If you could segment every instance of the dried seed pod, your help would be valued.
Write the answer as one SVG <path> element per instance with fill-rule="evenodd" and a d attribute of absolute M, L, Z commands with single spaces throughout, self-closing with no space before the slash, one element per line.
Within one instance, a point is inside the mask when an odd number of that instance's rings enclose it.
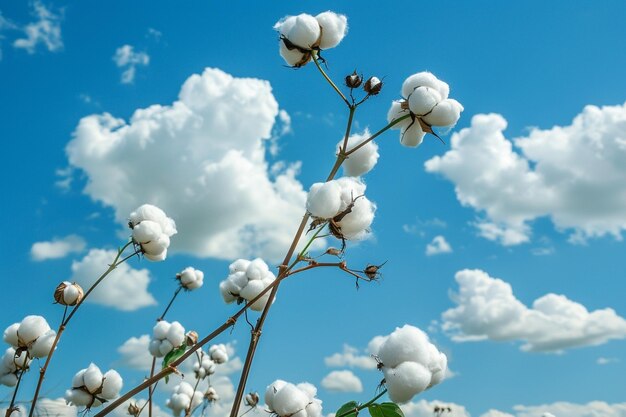
<path fill-rule="evenodd" d="M 185 336 L 185 342 L 187 346 L 191 346 L 196 344 L 198 341 L 198 333 L 194 331 L 189 331 Z"/>
<path fill-rule="evenodd" d="M 72 283 L 68 281 L 64 281 L 58 285 L 55 291 L 54 296 L 56 302 L 62 305 L 69 306 L 73 306 L 80 302 L 84 295 L 83 289 L 76 283 Z"/>
<path fill-rule="evenodd" d="M 259 397 L 258 393 L 254 392 L 249 392 L 245 397 L 245 402 L 246 406 L 253 407 L 257 405 L 259 401 Z"/>
<path fill-rule="evenodd" d="M 361 86 L 363 79 L 361 75 L 358 75 L 356 71 L 355 71 L 351 74 L 345 77 L 345 82 L 346 86 L 352 89 Z"/>
<path fill-rule="evenodd" d="M 339 257 L 342 253 L 343 252 L 339 249 L 333 247 L 329 247 L 326 251 L 325 254 L 336 256 L 338 256 Z"/>
<path fill-rule="evenodd" d="M 377 95 L 381 91 L 383 84 L 383 82 L 378 78 L 373 76 L 368 79 L 365 83 L 363 88 L 365 92 L 369 95 Z"/>
<path fill-rule="evenodd" d="M 140 412 L 140 408 L 138 407 L 136 403 L 130 403 L 128 407 L 127 412 L 129 415 L 137 417 L 138 416 Z"/>

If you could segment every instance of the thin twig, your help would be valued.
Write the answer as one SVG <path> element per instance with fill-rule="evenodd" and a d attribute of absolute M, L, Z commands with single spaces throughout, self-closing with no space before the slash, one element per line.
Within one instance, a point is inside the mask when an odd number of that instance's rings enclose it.
<path fill-rule="evenodd" d="M 326 80 L 342 99 L 346 104 L 349 107 L 351 107 L 351 104 L 337 86 L 332 80 L 326 73 L 322 67 L 320 65 L 318 61 L 318 55 L 316 51 L 312 51 L 311 55 L 312 55 L 313 62 L 314 62 L 317 68 Z"/>

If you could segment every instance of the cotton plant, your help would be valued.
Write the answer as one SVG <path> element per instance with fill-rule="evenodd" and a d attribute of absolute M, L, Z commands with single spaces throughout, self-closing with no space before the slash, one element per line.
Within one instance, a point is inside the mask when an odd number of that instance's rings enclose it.
<path fill-rule="evenodd" d="M 128 224 L 132 231 L 132 239 L 140 248 L 145 258 L 152 261 L 161 261 L 165 259 L 167 255 L 167 250 L 170 244 L 170 237 L 177 233 L 176 226 L 174 220 L 170 218 L 158 207 L 148 204 L 144 204 L 130 214 Z"/>
<path fill-rule="evenodd" d="M 226 303 L 250 301 L 256 297 L 274 281 L 276 277 L 269 269 L 268 265 L 262 259 L 258 258 L 253 260 L 239 259 L 229 265 L 229 274 L 227 278 L 221 282 L 219 286 L 222 297 Z M 249 307 L 253 310 L 260 311 L 264 309 L 269 298 L 269 290 L 258 300 Z"/>
<path fill-rule="evenodd" d="M 317 389 L 314 385 L 305 382 L 296 385 L 282 380 L 277 380 L 268 386 L 265 392 L 265 403 L 270 412 L 274 413 L 280 417 L 322 417 L 322 401 L 316 397 L 317 393 Z"/>
<path fill-rule="evenodd" d="M 53 343 L 56 337 L 56 332 L 52 330 L 44 317 L 35 315 L 26 316 L 20 323 L 15 323 L 5 329 L 3 339 L 18 352 L 26 351 L 29 358 L 44 358 L 49 354 L 53 346 Z"/>
<path fill-rule="evenodd" d="M 440 80 L 430 72 L 420 72 L 410 76 L 404 81 L 401 91 L 403 99 L 393 102 L 388 112 L 387 119 L 389 123 L 398 121 L 391 129 L 401 129 L 400 139 L 402 144 L 408 147 L 416 147 L 421 144 L 426 133 L 433 133 L 432 126 L 448 127 L 454 126 L 457 122 L 464 107 L 456 100 L 448 97 L 450 89 L 448 84 Z"/>
<path fill-rule="evenodd" d="M 204 276 L 203 271 L 194 268 L 190 266 L 184 269 L 176 275 L 176 278 L 179 282 L 182 288 L 186 290 L 193 290 L 201 288 L 203 284 Z"/>
<path fill-rule="evenodd" d="M 201 391 L 195 390 L 192 385 L 185 381 L 181 381 L 175 388 L 169 399 L 166 401 L 165 405 L 172 410 L 174 416 L 179 417 L 183 411 L 192 410 L 199 406 L 202 403 L 204 395 Z"/>
<path fill-rule="evenodd" d="M 72 379 L 72 388 L 66 391 L 65 395 L 65 399 L 68 404 L 89 409 L 93 407 L 97 407 L 108 401 L 112 400 L 118 397 L 124 381 L 116 370 L 110 370 L 103 374 L 96 364 L 91 363 L 88 368 L 80 370 Z"/>
<path fill-rule="evenodd" d="M 158 358 L 163 357 L 175 349 L 181 347 L 185 342 L 186 338 L 185 329 L 179 322 L 175 321 L 171 323 L 161 319 L 153 328 L 153 334 L 148 347 L 151 355 Z"/>
<path fill-rule="evenodd" d="M 332 48 L 337 46 L 347 33 L 347 20 L 346 16 L 329 11 L 313 16 L 305 13 L 295 16 L 287 16 L 278 21 L 273 27 L 280 34 L 279 49 L 280 54 L 288 65 L 294 67 L 301 67 L 310 62 L 313 53 Z"/>
<path fill-rule="evenodd" d="M 23 350 L 18 355 L 14 347 L 9 347 L 0 360 L 0 384 L 11 387 L 16 386 L 19 378 L 19 373 L 28 369 L 31 361 L 31 359 L 28 355 L 27 351 Z"/>

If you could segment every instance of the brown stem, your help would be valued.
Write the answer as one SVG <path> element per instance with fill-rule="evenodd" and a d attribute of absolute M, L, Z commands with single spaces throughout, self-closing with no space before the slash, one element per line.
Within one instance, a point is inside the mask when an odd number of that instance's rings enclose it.
<path fill-rule="evenodd" d="M 402 121 L 410 117 L 410 115 L 408 114 L 395 119 L 386 126 L 380 130 L 358 145 L 346 152 L 346 157 L 352 154 L 361 148 L 392 127 Z"/>
<path fill-rule="evenodd" d="M 13 392 L 12 397 L 10 404 L 5 413 L 5 417 L 9 417 L 17 409 L 15 406 L 15 402 L 22 378 L 26 369 L 26 365 L 29 357 L 28 354 L 24 354 L 24 359 L 21 370 L 20 370 L 16 385 Z M 13 360 L 15 363 L 15 358 Z"/>

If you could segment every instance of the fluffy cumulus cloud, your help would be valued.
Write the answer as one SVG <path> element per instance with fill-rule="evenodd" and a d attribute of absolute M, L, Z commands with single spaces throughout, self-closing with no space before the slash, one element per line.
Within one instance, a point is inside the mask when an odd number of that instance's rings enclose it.
<path fill-rule="evenodd" d="M 146 334 L 139 337 L 132 337 L 125 341 L 117 350 L 121 357 L 119 363 L 123 366 L 143 371 L 149 371 L 151 367 L 153 357 L 149 352 L 150 336 Z"/>
<path fill-rule="evenodd" d="M 443 235 L 438 235 L 428 244 L 427 244 L 425 253 L 428 256 L 450 253 L 452 252 L 452 248 Z"/>
<path fill-rule="evenodd" d="M 36 261 L 42 261 L 50 259 L 56 259 L 63 258 L 72 253 L 80 253 L 85 249 L 86 243 L 84 239 L 77 235 L 69 235 L 62 238 L 55 238 L 51 241 L 43 241 L 34 243 L 31 248 L 30 253 L 32 259 Z"/>
<path fill-rule="evenodd" d="M 440 401 L 427 401 L 422 399 L 422 400 L 407 403 L 400 406 L 406 417 L 433 417 L 435 408 L 438 407 L 447 409 L 441 416 L 450 417 L 470 417 L 469 413 L 464 406 L 458 404 Z M 448 406 L 450 409 L 449 413 L 447 410 Z"/>
<path fill-rule="evenodd" d="M 121 76 L 121 83 L 126 84 L 132 84 L 134 81 L 136 73 L 136 68 L 139 66 L 146 66 L 150 63 L 150 58 L 148 54 L 144 52 L 136 52 L 133 46 L 126 44 L 116 49 L 115 55 L 113 56 L 113 60 L 119 68 L 123 69 Z"/>
<path fill-rule="evenodd" d="M 344 344 L 342 352 L 338 352 L 324 358 L 325 366 L 334 367 L 353 367 L 363 369 L 373 370 L 376 369 L 377 363 L 369 353 L 362 352 L 358 349 L 347 344 Z M 368 347 L 370 353 L 378 350 L 379 344 L 375 346 L 371 346 L 371 351 Z M 382 339 L 382 335 L 377 337 Z"/>
<path fill-rule="evenodd" d="M 155 305 L 156 301 L 147 289 L 150 279 L 149 271 L 145 269 L 134 269 L 127 263 L 123 263 L 110 273 L 91 294 L 87 301 L 127 311 L 133 311 L 146 306 Z M 83 259 L 72 263 L 72 275 L 67 281 L 76 282 L 85 289 L 89 288 L 104 271 L 117 255 L 117 250 L 91 249 Z"/>
<path fill-rule="evenodd" d="M 349 370 L 343 370 L 339 371 L 333 371 L 326 375 L 321 382 L 321 385 L 327 390 L 337 392 L 348 392 L 359 393 L 363 391 L 363 386 L 361 381 L 354 373 Z"/>
<path fill-rule="evenodd" d="M 428 160 L 425 165 L 428 172 L 441 174 L 454 184 L 457 197 L 462 204 L 473 208 L 485 217 L 476 224 L 480 234 L 489 239 L 498 241 L 505 245 L 514 245 L 529 241 L 531 233 L 530 221 L 547 215 L 558 230 L 570 231 L 572 241 L 583 241 L 589 238 L 609 235 L 622 239 L 622 231 L 626 229 L 626 115 L 626 104 L 605 107 L 587 106 L 568 126 L 557 126 L 547 129 L 533 128 L 527 136 L 510 140 L 505 137 L 506 120 L 498 114 L 480 114 L 472 118 L 471 126 L 452 135 L 451 149 L 443 155 Z"/>
<path fill-rule="evenodd" d="M 272 170 L 265 159 L 266 141 L 270 136 L 279 110 L 268 81 L 247 78 L 236 78 L 217 69 L 206 69 L 202 74 L 189 77 L 181 88 L 179 99 L 170 105 L 156 105 L 136 110 L 128 122 L 106 113 L 88 116 L 81 119 L 66 150 L 71 165 L 81 169 L 89 179 L 84 191 L 94 199 L 114 209 L 117 221 L 123 225 L 127 223 L 128 213 L 141 204 L 148 202 L 159 206 L 175 219 L 178 231 L 170 249 L 190 253 L 197 256 L 231 259 L 239 257 L 260 256 L 276 261 L 289 245 L 294 229 L 303 214 L 306 195 L 296 177 L 298 164 Z"/>
<path fill-rule="evenodd" d="M 36 51 L 37 46 L 41 44 L 49 51 L 53 52 L 61 50 L 63 47 L 61 32 L 62 13 L 56 13 L 46 7 L 41 1 L 38 0 L 32 3 L 33 11 L 33 15 L 38 19 L 24 26 L 23 30 L 25 37 L 16 39 L 13 43 L 14 48 L 23 49 L 32 54 Z"/>
<path fill-rule="evenodd" d="M 578 404 L 566 402 L 558 402 L 546 405 L 530 406 L 519 405 L 514 407 L 515 413 L 515 417 L 547 417 L 551 415 L 558 417 L 626 417 L 626 402 L 611 404 L 600 401 L 593 401 L 586 404 Z"/>
<path fill-rule="evenodd" d="M 527 307 L 514 296 L 511 285 L 500 279 L 491 277 L 484 270 L 466 270 L 458 271 L 455 277 L 460 289 L 451 299 L 458 305 L 442 313 L 442 327 L 457 341 L 488 340 L 501 341 L 523 341 L 521 349 L 525 351 L 550 352 L 559 352 L 570 348 L 603 344 L 612 339 L 626 339 L 626 320 L 618 315 L 610 307 L 589 312 L 583 305 L 568 299 L 563 295 L 549 293 L 535 300 L 531 307 Z"/>

